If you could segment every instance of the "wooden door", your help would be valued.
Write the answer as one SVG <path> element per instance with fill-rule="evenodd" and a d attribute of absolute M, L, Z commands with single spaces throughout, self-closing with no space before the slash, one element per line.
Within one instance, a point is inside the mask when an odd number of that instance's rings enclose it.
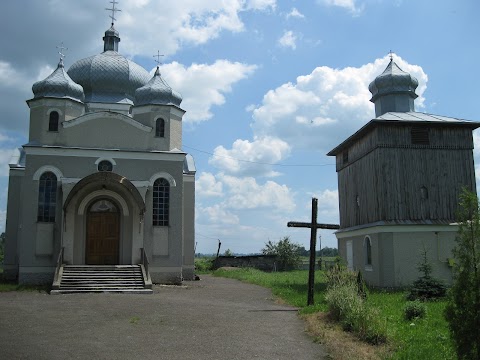
<path fill-rule="evenodd" d="M 87 216 L 87 228 L 86 251 L 86 264 L 97 265 L 105 265 L 118 264 L 119 260 L 119 213 L 116 207 L 112 203 L 107 200 L 100 200 L 91 206 Z"/>

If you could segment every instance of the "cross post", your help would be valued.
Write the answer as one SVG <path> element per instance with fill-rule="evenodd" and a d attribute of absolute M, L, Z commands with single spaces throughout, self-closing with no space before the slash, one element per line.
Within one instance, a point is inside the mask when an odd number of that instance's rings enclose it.
<path fill-rule="evenodd" d="M 287 227 L 309 228 L 311 229 L 310 246 L 309 279 L 308 277 L 308 288 L 307 305 L 314 305 L 314 283 L 315 271 L 316 243 L 317 229 L 338 229 L 340 228 L 338 224 L 321 224 L 317 223 L 318 203 L 318 198 L 312 198 L 312 217 L 310 223 L 304 222 L 298 222 L 292 221 L 287 223 Z"/>
<path fill-rule="evenodd" d="M 111 11 L 112 11 L 112 15 L 108 16 L 111 18 L 112 22 L 112 26 L 113 26 L 115 21 L 116 21 L 115 14 L 116 12 L 120 12 L 122 11 L 114 6 L 119 3 L 115 0 L 113 0 L 109 2 L 112 4 L 112 8 L 107 8 L 104 10 Z"/>

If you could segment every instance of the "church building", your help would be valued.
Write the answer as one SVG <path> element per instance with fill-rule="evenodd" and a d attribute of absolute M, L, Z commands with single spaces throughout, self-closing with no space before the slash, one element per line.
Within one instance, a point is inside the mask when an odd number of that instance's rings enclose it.
<path fill-rule="evenodd" d="M 369 86 L 377 116 L 327 154 L 336 157 L 336 169 L 338 176 L 340 228 L 336 233 L 340 255 L 346 260 L 348 268 L 356 271 L 361 270 L 366 281 L 371 285 L 381 287 L 401 287 L 409 285 L 420 276 L 417 267 L 422 258 L 422 252 L 426 251 L 428 260 L 433 266 L 433 275 L 449 284 L 452 279 L 450 263 L 458 227 L 455 222 L 460 193 L 464 187 L 471 191 L 476 191 L 472 131 L 479 127 L 480 123 L 442 116 L 415 112 L 414 103 L 418 81 L 399 67 L 392 58 L 386 69 Z"/>
<path fill-rule="evenodd" d="M 179 284 L 183 279 L 192 280 L 194 275 L 194 236 L 195 168 L 193 158 L 182 150 L 182 118 L 185 112 L 180 106 L 183 98 L 162 79 L 158 66 L 153 77 L 142 67 L 119 53 L 120 36 L 113 24 L 103 35 L 104 49 L 102 53 L 78 60 L 66 71 L 63 61 L 63 53 L 55 71 L 45 79 L 33 84 L 33 98 L 27 101 L 30 111 L 29 140 L 17 152 L 10 164 L 4 268 L 4 275 L 21 283 L 50 283 L 69 266 L 137 266 L 141 263 L 145 278 L 152 282 Z"/>

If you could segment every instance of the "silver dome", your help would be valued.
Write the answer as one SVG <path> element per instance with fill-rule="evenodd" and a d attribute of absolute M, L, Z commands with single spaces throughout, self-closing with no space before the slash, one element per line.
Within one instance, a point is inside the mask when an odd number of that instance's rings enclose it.
<path fill-rule="evenodd" d="M 138 88 L 135 92 L 135 105 L 173 105 L 180 106 L 182 99 L 181 95 L 174 91 L 165 81 L 161 76 L 158 66 L 153 77 L 145 86 Z"/>
<path fill-rule="evenodd" d="M 79 60 L 72 65 L 68 71 L 68 75 L 77 83 L 83 86 L 86 102 L 131 103 L 132 105 L 136 89 L 146 84 L 149 79 L 149 75 L 147 71 L 137 64 L 127 59 L 115 51 L 105 51 L 103 53 Z"/>
<path fill-rule="evenodd" d="M 408 93 L 416 99 L 415 89 L 418 87 L 418 80 L 408 73 L 403 71 L 392 59 L 382 74 L 376 77 L 375 80 L 370 83 L 369 90 L 372 94 L 372 98 L 371 101 L 373 102 L 379 97 L 383 95 L 397 93 Z"/>
<path fill-rule="evenodd" d="M 74 82 L 65 71 L 63 62 L 60 61 L 55 71 L 45 79 L 37 82 L 33 84 L 32 89 L 35 98 L 49 97 L 60 98 L 68 98 L 79 101 L 84 101 L 84 94 L 82 86 Z"/>

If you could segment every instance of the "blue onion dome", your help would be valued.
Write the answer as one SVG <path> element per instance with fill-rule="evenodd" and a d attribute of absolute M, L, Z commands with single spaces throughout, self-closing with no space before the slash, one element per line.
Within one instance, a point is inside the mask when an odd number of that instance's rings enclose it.
<path fill-rule="evenodd" d="M 117 103 L 126 103 L 133 104 L 136 89 L 143 86 L 149 81 L 150 77 L 149 73 L 141 66 L 126 58 L 118 52 L 118 44 L 120 40 L 118 32 L 112 27 L 105 32 L 104 43 L 104 52 L 100 54 L 92 56 L 79 60 L 72 65 L 68 71 L 68 73 L 75 82 L 83 86 L 86 102 Z"/>
<path fill-rule="evenodd" d="M 45 79 L 37 82 L 33 84 L 32 89 L 35 99 L 44 97 L 67 98 L 83 102 L 84 100 L 84 92 L 82 86 L 74 82 L 67 73 L 64 68 L 63 60 L 60 60 L 56 70 Z"/>
<path fill-rule="evenodd" d="M 372 98 L 370 101 L 374 102 L 379 97 L 383 95 L 404 93 L 402 94 L 408 94 L 414 98 L 419 96 L 415 94 L 415 90 L 418 86 L 418 80 L 408 73 L 403 71 L 392 59 L 382 74 L 376 77 L 375 80 L 370 83 L 369 90 L 372 94 Z"/>
<path fill-rule="evenodd" d="M 137 89 L 135 93 L 135 106 L 144 105 L 173 105 L 180 106 L 182 100 L 182 96 L 171 88 L 161 76 L 160 72 L 158 66 L 152 79 L 144 86 Z"/>

